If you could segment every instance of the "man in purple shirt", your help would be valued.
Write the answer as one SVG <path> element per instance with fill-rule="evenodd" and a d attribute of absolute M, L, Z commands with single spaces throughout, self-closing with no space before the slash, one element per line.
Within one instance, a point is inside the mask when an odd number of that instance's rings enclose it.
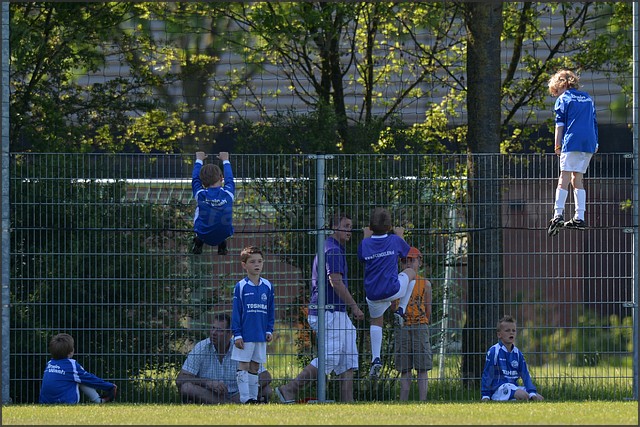
<path fill-rule="evenodd" d="M 364 229 L 364 238 L 358 248 L 358 259 L 365 265 L 364 278 L 365 294 L 371 317 L 370 332 L 372 351 L 372 360 L 370 374 L 371 378 L 377 378 L 382 367 L 380 356 L 382 342 L 383 314 L 395 299 L 400 299 L 399 307 L 394 314 L 394 320 L 399 327 L 403 327 L 404 319 L 404 314 L 415 285 L 416 272 L 410 268 L 406 268 L 398 275 L 398 259 L 406 257 L 410 249 L 409 245 L 403 238 L 404 229 L 396 226 L 392 234 L 391 216 L 388 210 L 381 208 L 375 208 L 370 219 L 370 226 Z"/>
<path fill-rule="evenodd" d="M 325 310 L 325 374 L 333 372 L 340 377 L 341 391 L 341 402 L 353 402 L 353 372 L 358 369 L 358 352 L 356 342 L 356 330 L 347 313 L 347 306 L 350 307 L 354 319 L 359 320 L 364 319 L 364 315 L 348 290 L 346 253 L 344 244 L 351 238 L 352 222 L 351 218 L 343 213 L 338 213 L 331 217 L 329 227 L 334 230 L 334 234 L 327 238 L 324 245 L 326 278 L 325 287 L 326 305 L 334 307 Z M 300 389 L 311 381 L 316 381 L 318 374 L 318 359 L 315 358 L 300 372 L 296 378 L 276 389 L 276 394 L 282 403 L 293 403 Z M 319 290 L 318 281 L 318 261 L 317 255 L 313 262 L 311 305 L 317 307 Z M 310 308 L 308 318 L 309 324 L 313 330 L 318 331 L 317 308 Z"/>

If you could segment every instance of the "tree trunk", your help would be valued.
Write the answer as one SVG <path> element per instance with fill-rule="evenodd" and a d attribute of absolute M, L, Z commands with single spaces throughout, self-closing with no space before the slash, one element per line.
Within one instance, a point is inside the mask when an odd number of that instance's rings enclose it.
<path fill-rule="evenodd" d="M 468 385 L 477 387 L 483 370 L 486 350 L 496 341 L 495 326 L 502 313 L 503 268 L 502 263 L 501 196 L 500 192 L 501 162 L 500 158 L 501 74 L 500 39 L 503 26 L 502 11 L 502 2 L 482 3 L 466 3 L 466 24 L 468 32 L 467 64 L 468 154 L 468 191 L 469 203 L 468 222 L 470 229 L 468 236 L 468 274 L 467 319 L 462 335 L 462 378 Z"/>

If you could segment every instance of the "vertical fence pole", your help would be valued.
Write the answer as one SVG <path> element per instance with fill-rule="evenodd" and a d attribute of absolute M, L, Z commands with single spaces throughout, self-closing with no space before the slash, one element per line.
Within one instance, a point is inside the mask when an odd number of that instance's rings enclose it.
<path fill-rule="evenodd" d="M 317 391 L 317 400 L 324 403 L 326 399 L 325 352 L 325 332 L 326 276 L 324 246 L 325 240 L 324 226 L 325 222 L 325 156 L 319 154 L 314 156 L 309 157 L 316 160 L 316 255 L 318 260 L 317 264 L 318 308 L 318 323 L 317 340 L 318 358 Z"/>
<path fill-rule="evenodd" d="M 10 403 L 10 323 L 10 291 L 9 287 L 10 267 L 10 232 L 9 173 L 9 58 L 10 51 L 9 46 L 9 2 L 2 2 L 1 32 L 2 36 L 2 80 L 0 89 L 2 106 L 2 128 L 1 181 L 2 193 L 1 197 L 2 227 L 2 252 L 1 256 L 2 260 L 2 340 L 2 404 Z"/>
<path fill-rule="evenodd" d="M 454 204 L 449 210 L 449 219 L 451 234 L 448 239 L 447 246 L 447 251 L 445 261 L 445 274 L 443 287 L 443 291 L 441 335 L 439 354 L 439 376 L 440 380 L 445 380 L 445 366 L 446 348 L 448 344 L 449 325 L 450 291 L 452 283 L 452 278 L 457 255 L 456 246 L 456 241 L 457 235 L 454 230 L 457 224 L 456 209 Z"/>
<path fill-rule="evenodd" d="M 633 328 L 633 396 L 634 400 L 638 401 L 638 382 L 639 378 L 638 369 L 638 349 L 639 341 L 638 337 L 639 305 L 638 301 L 639 285 L 639 234 L 638 225 L 639 208 L 638 203 L 640 202 L 638 189 L 640 184 L 638 151 L 639 137 L 639 123 L 640 119 L 639 108 L 639 81 L 640 77 L 639 70 L 640 67 L 638 53 L 638 49 L 640 49 L 639 2 L 634 0 L 633 5 L 633 50 L 633 71 L 632 76 L 633 84 L 633 116 L 632 120 L 633 126 L 633 226 L 634 233 L 633 246 Z"/>

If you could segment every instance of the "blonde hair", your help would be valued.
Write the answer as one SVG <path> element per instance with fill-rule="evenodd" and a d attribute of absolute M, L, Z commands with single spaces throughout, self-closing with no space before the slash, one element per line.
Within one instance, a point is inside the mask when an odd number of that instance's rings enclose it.
<path fill-rule="evenodd" d="M 553 75 L 550 79 L 548 83 L 549 92 L 552 96 L 556 96 L 560 93 L 560 89 L 579 88 L 579 78 L 573 71 L 567 70 L 560 70 Z"/>
<path fill-rule="evenodd" d="M 499 333 L 501 329 L 503 323 L 511 323 L 516 324 L 516 320 L 510 315 L 504 315 L 498 322 L 496 328 Z"/>

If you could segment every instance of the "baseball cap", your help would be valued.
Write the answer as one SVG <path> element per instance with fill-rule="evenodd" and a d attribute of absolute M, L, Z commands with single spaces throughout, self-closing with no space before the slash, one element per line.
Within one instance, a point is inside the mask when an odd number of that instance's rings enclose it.
<path fill-rule="evenodd" d="M 421 252 L 416 248 L 415 247 L 411 247 L 407 255 L 407 258 L 421 258 L 422 256 Z"/>

